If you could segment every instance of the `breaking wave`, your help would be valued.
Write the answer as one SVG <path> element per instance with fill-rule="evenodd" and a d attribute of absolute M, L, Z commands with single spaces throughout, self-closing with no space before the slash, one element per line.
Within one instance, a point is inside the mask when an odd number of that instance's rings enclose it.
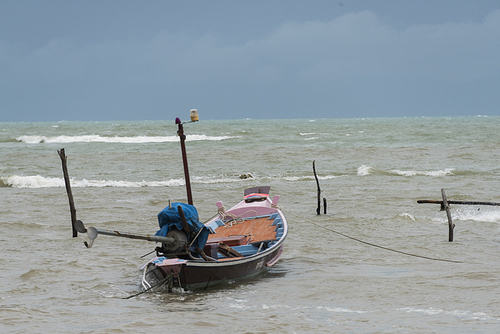
<path fill-rule="evenodd" d="M 363 176 L 370 175 L 374 169 L 374 168 L 369 166 L 363 165 L 359 167 L 357 173 L 358 176 Z"/>
<path fill-rule="evenodd" d="M 415 313 L 427 316 L 441 315 L 443 314 L 452 316 L 459 319 L 469 319 L 485 321 L 488 320 L 493 320 L 498 321 L 500 319 L 487 314 L 483 312 L 477 312 L 460 310 L 456 310 L 448 311 L 438 308 L 432 308 L 434 307 L 426 308 L 419 308 L 405 307 L 398 310 L 408 313 Z"/>
<path fill-rule="evenodd" d="M 412 215 L 408 213 L 403 213 L 399 214 L 400 217 L 411 220 L 411 221 L 415 222 L 416 220 L 413 215 Z"/>
<path fill-rule="evenodd" d="M 284 180 L 291 181 L 311 180 L 315 180 L 315 176 L 290 176 L 288 177 L 283 177 Z M 328 180 L 338 178 L 341 176 L 328 175 L 326 176 L 318 176 L 318 179 L 321 180 Z"/>
<path fill-rule="evenodd" d="M 125 187 L 129 188 L 146 187 L 176 187 L 185 185 L 185 179 L 173 179 L 162 181 L 146 181 L 110 180 L 91 180 L 83 179 L 79 180 L 72 178 L 70 180 L 71 187 L 81 188 L 86 187 L 102 188 L 105 187 Z M 46 188 L 65 187 L 65 182 L 63 178 L 46 177 L 39 175 L 32 176 L 16 175 L 9 176 L 0 177 L 0 187 L 25 188 Z M 223 177 L 196 177 L 192 179 L 192 183 L 205 184 L 228 183 L 238 182 L 245 180 L 238 176 L 230 177 Z"/>
<path fill-rule="evenodd" d="M 365 176 L 375 174 L 380 174 L 406 176 L 424 176 L 441 177 L 450 175 L 454 175 L 453 171 L 456 169 L 452 168 L 447 168 L 442 170 L 430 171 L 406 170 L 389 170 L 385 171 L 367 165 L 363 165 L 358 167 L 357 174 L 359 176 Z"/>
<path fill-rule="evenodd" d="M 148 143 L 176 142 L 179 140 L 178 136 L 146 136 L 120 137 L 118 136 L 110 137 L 95 135 L 67 136 L 63 135 L 54 137 L 40 136 L 32 136 L 24 135 L 16 138 L 17 142 L 22 142 L 28 144 L 53 143 L 90 143 L 94 142 L 103 143 L 133 143 L 137 144 Z M 205 140 L 212 141 L 218 141 L 235 138 L 240 138 L 237 136 L 218 136 L 196 135 L 186 135 L 186 141 L 201 141 Z"/>
<path fill-rule="evenodd" d="M 489 207 L 481 206 L 467 207 L 457 208 L 455 205 L 452 211 L 452 216 L 454 219 L 466 221 L 484 222 L 495 223 L 500 223 L 500 210 Z"/>
<path fill-rule="evenodd" d="M 71 187 L 95 187 L 99 188 L 104 187 L 170 187 L 180 186 L 185 184 L 184 179 L 175 179 L 164 181 L 129 181 L 99 180 L 85 180 L 87 179 L 77 180 L 71 177 L 70 181 Z M 65 187 L 65 183 L 63 178 L 44 177 L 40 175 L 33 176 L 11 175 L 13 176 L 0 177 L 0 183 L 7 187 L 20 188 L 42 188 Z"/>
<path fill-rule="evenodd" d="M 93 187 L 97 188 L 110 187 L 126 187 L 130 188 L 139 187 L 173 187 L 184 186 L 185 182 L 184 178 L 159 181 L 152 181 L 104 180 L 90 180 L 84 179 L 78 180 L 71 177 L 70 182 L 72 187 Z M 20 175 L 12 175 L 10 176 L 4 176 L 0 177 L 0 187 L 25 188 L 46 188 L 65 187 L 64 178 L 46 177 L 39 175 L 30 176 Z M 242 182 L 256 179 L 252 174 L 244 174 L 242 175 L 224 175 L 197 177 L 192 177 L 191 182 L 195 184 L 213 184 Z M 314 180 L 314 176 L 287 177 L 279 176 L 277 177 L 264 177 L 264 179 L 281 179 L 287 181 L 293 181 Z M 321 180 L 335 179 L 342 176 L 322 176 L 324 177 L 317 177 Z"/>
<path fill-rule="evenodd" d="M 408 170 L 404 171 L 400 170 L 393 170 L 389 171 L 397 175 L 408 176 L 416 176 L 420 175 L 427 176 L 440 176 L 453 175 L 454 168 L 447 168 L 447 169 L 435 171 L 420 171 Z"/>

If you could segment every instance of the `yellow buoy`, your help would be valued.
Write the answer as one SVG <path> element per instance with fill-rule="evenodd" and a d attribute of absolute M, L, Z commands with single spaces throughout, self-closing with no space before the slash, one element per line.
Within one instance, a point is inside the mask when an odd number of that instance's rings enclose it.
<path fill-rule="evenodd" d="M 199 120 L 199 118 L 198 114 L 197 109 L 191 109 L 190 112 L 191 121 L 194 122 Z"/>

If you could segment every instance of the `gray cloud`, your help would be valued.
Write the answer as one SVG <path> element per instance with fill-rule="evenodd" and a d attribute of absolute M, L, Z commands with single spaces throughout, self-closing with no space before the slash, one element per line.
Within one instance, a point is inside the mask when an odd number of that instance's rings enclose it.
<path fill-rule="evenodd" d="M 14 43 L 0 42 L 0 105 L 3 120 L 44 120 L 155 119 L 173 117 L 180 111 L 195 107 L 206 112 L 207 118 L 240 118 L 343 117 L 490 114 L 498 114 L 500 72 L 500 10 L 490 12 L 481 22 L 452 22 L 437 24 L 415 24 L 406 28 L 395 27 L 372 11 L 348 13 L 333 19 L 283 23 L 264 36 L 237 43 L 228 43 L 211 32 L 196 36 L 180 32 L 157 31 L 144 38 L 133 37 L 80 43 L 68 37 L 55 38 L 40 46 L 32 46 L 24 42 Z"/>

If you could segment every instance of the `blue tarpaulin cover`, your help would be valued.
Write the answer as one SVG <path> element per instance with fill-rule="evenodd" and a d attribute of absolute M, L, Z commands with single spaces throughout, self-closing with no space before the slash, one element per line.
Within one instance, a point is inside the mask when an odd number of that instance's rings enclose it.
<path fill-rule="evenodd" d="M 178 210 L 178 206 L 182 207 L 184 214 L 190 230 L 192 232 L 196 235 L 200 230 L 202 230 L 192 246 L 203 249 L 208 238 L 209 232 L 208 228 L 202 223 L 199 220 L 198 212 L 194 206 L 189 204 L 179 202 L 175 202 L 161 211 L 158 215 L 158 220 L 160 228 L 155 235 L 160 236 L 165 236 L 174 228 L 179 230 L 183 230 L 182 222 Z M 190 237 L 188 235 L 188 242 L 191 243 Z"/>

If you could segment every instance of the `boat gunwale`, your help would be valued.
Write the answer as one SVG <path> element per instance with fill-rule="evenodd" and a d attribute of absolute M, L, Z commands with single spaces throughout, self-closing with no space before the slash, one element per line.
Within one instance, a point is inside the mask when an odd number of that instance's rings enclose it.
<path fill-rule="evenodd" d="M 178 265 L 192 267 L 228 267 L 243 264 L 254 261 L 258 260 L 267 256 L 271 253 L 283 246 L 283 244 L 288 234 L 288 225 L 285 217 L 281 210 L 276 209 L 275 213 L 278 213 L 283 222 L 283 235 L 270 247 L 258 253 L 257 253 L 243 257 L 233 258 L 235 259 L 226 258 L 222 261 L 215 261 L 193 260 L 186 260 L 185 262 L 177 264 L 164 264 L 160 263 L 154 264 L 158 267 L 166 267 L 174 265 Z M 216 219 L 216 218 L 207 223 L 207 224 Z"/>
<path fill-rule="evenodd" d="M 243 257 L 239 257 L 234 259 L 224 259 L 224 261 L 212 261 L 192 260 L 188 260 L 181 266 L 198 267 L 226 267 L 243 264 L 255 261 L 265 257 L 277 249 L 279 252 L 279 247 L 283 246 L 284 240 L 286 235 L 285 232 L 278 242 L 262 252 Z M 161 266 L 161 264 L 158 265 Z"/>

